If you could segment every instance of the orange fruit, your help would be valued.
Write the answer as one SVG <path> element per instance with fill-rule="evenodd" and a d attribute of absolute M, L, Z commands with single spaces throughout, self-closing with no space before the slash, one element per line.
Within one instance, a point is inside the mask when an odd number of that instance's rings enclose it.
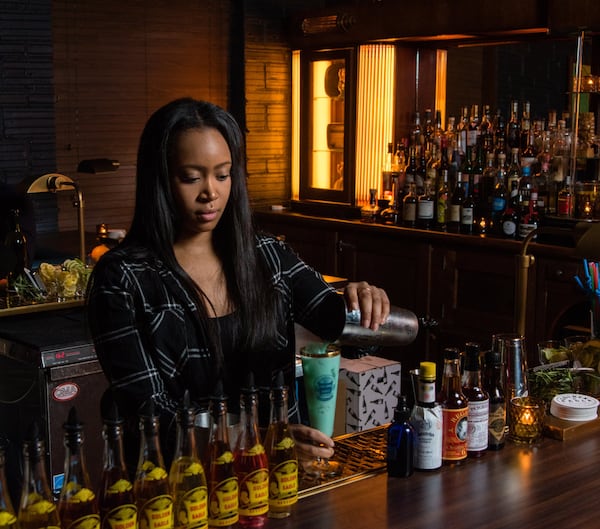
<path fill-rule="evenodd" d="M 91 258 L 94 263 L 97 263 L 102 256 L 103 255 L 108 251 L 109 251 L 109 247 L 103 244 L 101 244 L 94 247 L 91 252 L 90 255 Z"/>

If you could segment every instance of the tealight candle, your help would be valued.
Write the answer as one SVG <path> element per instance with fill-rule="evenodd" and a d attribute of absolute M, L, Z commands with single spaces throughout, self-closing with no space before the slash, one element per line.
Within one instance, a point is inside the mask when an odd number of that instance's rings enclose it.
<path fill-rule="evenodd" d="M 533 397 L 516 397 L 510 400 L 509 411 L 509 438 L 518 443 L 525 443 L 529 444 L 534 443 L 542 437 L 545 413 L 545 403 L 542 399 L 538 399 Z"/>

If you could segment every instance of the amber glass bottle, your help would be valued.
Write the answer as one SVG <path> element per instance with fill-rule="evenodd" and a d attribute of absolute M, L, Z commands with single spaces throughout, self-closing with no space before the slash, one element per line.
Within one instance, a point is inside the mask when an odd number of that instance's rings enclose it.
<path fill-rule="evenodd" d="M 18 529 L 18 524 L 16 515 L 12 505 L 6 479 L 5 468 L 5 449 L 4 440 L 0 438 L 0 529 Z"/>
<path fill-rule="evenodd" d="M 123 421 L 113 397 L 113 391 L 108 388 L 102 396 L 100 408 L 103 424 L 104 449 L 103 454 L 103 468 L 99 493 L 99 504 L 102 529 L 135 529 L 137 525 L 137 511 L 133 491 L 133 485 L 129 479 L 127 471 L 123 448 Z"/>
<path fill-rule="evenodd" d="M 503 448 L 505 444 L 506 408 L 506 403 L 504 387 L 505 385 L 504 367 L 500 351 L 490 350 L 485 353 L 484 366 L 483 386 L 488 393 L 490 400 L 490 406 L 488 428 L 488 450 L 499 450 Z"/>
<path fill-rule="evenodd" d="M 483 389 L 480 356 L 480 347 L 478 343 L 470 342 L 465 345 L 465 364 L 462 376 L 462 386 L 463 392 L 468 400 L 468 422 L 467 453 L 468 457 L 479 457 L 484 454 L 488 444 L 489 398 L 487 392 Z"/>
<path fill-rule="evenodd" d="M 38 423 L 34 422 L 30 428 L 23 448 L 24 460 L 24 475 L 18 515 L 18 521 L 20 529 L 60 529 L 61 526 L 57 509 L 52 496 L 48 483 L 45 465 L 46 455 L 45 445 L 40 435 Z"/>
<path fill-rule="evenodd" d="M 255 528 L 263 526 L 267 517 L 269 493 L 269 469 L 265 449 L 261 441 L 258 425 L 258 390 L 254 383 L 254 375 L 250 372 L 241 393 L 240 402 L 241 416 L 240 429 L 234 453 L 234 467 L 239 484 L 239 522 L 241 526 Z"/>
<path fill-rule="evenodd" d="M 208 523 L 210 527 L 232 527 L 236 525 L 239 518 L 238 507 L 239 495 L 238 480 L 235 474 L 233 463 L 233 455 L 229 441 L 227 423 L 227 398 L 224 394 L 222 383 L 218 381 L 210 399 L 210 424 L 209 429 L 210 433 L 208 449 L 208 483 L 209 503 Z"/>
<path fill-rule="evenodd" d="M 86 467 L 83 449 L 84 442 L 83 433 L 83 425 L 79 420 L 76 413 L 76 409 L 72 406 L 66 421 L 63 426 L 65 433 L 65 475 L 63 485 L 61 489 L 58 505 L 59 515 L 63 529 L 100 529 L 100 517 L 97 499 L 91 485 L 89 476 Z"/>
<path fill-rule="evenodd" d="M 194 425 L 195 414 L 190 405 L 189 393 L 186 389 L 185 395 L 177 412 L 177 432 L 176 447 L 174 457 L 169 474 L 170 487 L 174 502 L 174 528 L 179 529 L 202 529 L 208 526 L 208 497 L 206 477 L 197 446 Z"/>
<path fill-rule="evenodd" d="M 468 425 L 467 420 L 468 408 L 467 397 L 462 393 L 460 367 L 460 352 L 455 348 L 445 348 L 444 353 L 444 364 L 441 388 L 438 399 L 442 407 L 443 428 L 442 445 L 442 461 L 446 464 L 454 464 L 459 463 L 467 458 L 467 435 Z"/>
<path fill-rule="evenodd" d="M 265 440 L 265 446 L 269 463 L 270 482 L 269 489 L 269 517 L 276 518 L 284 518 L 290 515 L 294 506 L 297 502 L 298 496 L 298 461 L 294 439 L 289 428 L 288 419 L 288 389 L 284 382 L 283 372 L 279 371 L 275 382 L 270 393 L 270 422 Z"/>
<path fill-rule="evenodd" d="M 153 401 L 149 400 L 144 404 L 140 414 L 140 447 L 138 463 L 134 483 L 134 493 L 138 510 L 139 526 L 145 529 L 173 529 L 173 500 L 170 492 L 168 478 L 159 442 L 159 418 L 156 414 Z"/>

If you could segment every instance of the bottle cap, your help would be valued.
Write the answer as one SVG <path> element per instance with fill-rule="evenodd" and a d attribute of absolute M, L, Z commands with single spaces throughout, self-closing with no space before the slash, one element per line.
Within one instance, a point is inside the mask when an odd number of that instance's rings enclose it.
<path fill-rule="evenodd" d="M 432 362 L 425 361 L 420 363 L 419 372 L 419 377 L 423 379 L 430 380 L 435 380 L 436 376 L 436 363 Z"/>
<path fill-rule="evenodd" d="M 110 425 L 118 425 L 124 423 L 124 418 L 120 415 L 118 407 L 114 397 L 114 393 L 112 389 L 108 388 L 103 394 L 100 402 L 101 416 L 104 423 Z"/>
<path fill-rule="evenodd" d="M 444 351 L 444 358 L 447 359 L 451 360 L 455 360 L 460 358 L 460 353 L 458 349 L 456 348 L 445 348 Z"/>
<path fill-rule="evenodd" d="M 398 422 L 400 422 L 408 420 L 411 414 L 411 411 L 407 403 L 407 399 L 405 395 L 398 395 L 398 402 L 394 412 L 394 419 Z"/>

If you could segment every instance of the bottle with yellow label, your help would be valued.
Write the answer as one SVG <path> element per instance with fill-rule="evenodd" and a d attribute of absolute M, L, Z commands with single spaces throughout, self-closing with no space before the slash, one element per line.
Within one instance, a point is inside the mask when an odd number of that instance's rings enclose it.
<path fill-rule="evenodd" d="M 5 448 L 4 439 L 0 439 L 0 529 L 18 529 L 18 524 L 16 515 L 11 502 L 10 494 L 8 489 L 5 471 Z"/>
<path fill-rule="evenodd" d="M 174 528 L 179 529 L 205 529 L 208 524 L 208 516 L 207 503 L 208 497 L 206 477 L 198 452 L 194 427 L 195 412 L 190 405 L 189 393 L 186 389 L 183 400 L 177 412 L 177 430 L 176 447 L 172 464 L 170 468 L 169 477 L 170 487 L 174 502 Z"/>
<path fill-rule="evenodd" d="M 65 475 L 59 498 L 58 507 L 59 515 L 63 529 L 100 529 L 100 519 L 98 505 L 95 493 L 92 489 L 84 458 L 83 447 L 84 442 L 83 433 L 83 425 L 78 419 L 75 408 L 71 407 L 67 420 L 63 425 L 65 432 Z"/>
<path fill-rule="evenodd" d="M 261 440 L 258 428 L 258 388 L 254 385 L 254 373 L 250 372 L 241 391 L 240 404 L 241 413 L 240 430 L 234 452 L 234 467 L 239 483 L 239 522 L 242 527 L 249 528 L 258 528 L 264 525 L 267 517 L 269 493 L 269 472 L 266 452 Z"/>
<path fill-rule="evenodd" d="M 272 518 L 284 518 L 290 516 L 292 510 L 298 499 L 298 462 L 294 439 L 289 428 L 288 419 L 288 389 L 284 382 L 283 372 L 279 371 L 270 393 L 270 422 L 265 440 L 265 447 L 269 464 L 269 511 L 268 516 Z"/>
<path fill-rule="evenodd" d="M 57 508 L 54 502 L 48 482 L 45 465 L 46 457 L 45 444 L 41 437 L 38 424 L 34 421 L 30 428 L 23 447 L 24 465 L 23 483 L 18 515 L 18 521 L 20 529 L 60 529 L 61 525 Z"/>
<path fill-rule="evenodd" d="M 227 423 L 227 398 L 223 392 L 222 382 L 218 380 L 210 400 L 210 434 L 208 448 L 208 475 L 209 509 L 208 523 L 209 527 L 228 528 L 236 525 L 239 518 L 238 508 L 239 496 L 238 480 L 235 474 L 233 463 L 234 457 L 229 442 Z"/>
<path fill-rule="evenodd" d="M 141 529 L 173 529 L 173 502 L 159 440 L 159 418 L 156 414 L 153 401 L 149 400 L 142 407 L 140 414 L 140 449 L 138 463 L 134 483 L 134 493 L 138 510 L 138 524 Z"/>
<path fill-rule="evenodd" d="M 103 469 L 99 494 L 99 503 L 102 529 L 136 529 L 137 523 L 137 510 L 133 493 L 133 484 L 129 481 L 123 450 L 123 419 L 120 415 L 111 389 L 103 394 L 101 401 L 101 414 L 103 422 L 104 453 L 103 458 Z"/>

